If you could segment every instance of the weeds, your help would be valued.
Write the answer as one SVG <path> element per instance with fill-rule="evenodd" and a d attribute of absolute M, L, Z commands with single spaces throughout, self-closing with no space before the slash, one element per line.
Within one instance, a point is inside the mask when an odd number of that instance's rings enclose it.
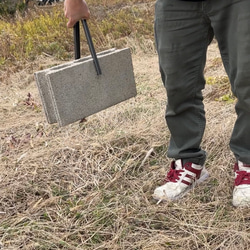
<path fill-rule="evenodd" d="M 208 85 L 212 85 L 213 89 L 209 96 L 212 96 L 214 100 L 229 103 L 233 103 L 237 100 L 236 99 L 232 92 L 230 87 L 231 87 L 229 80 L 230 79 L 226 76 L 223 76 L 219 77 L 209 77 L 205 80 Z"/>
<path fill-rule="evenodd" d="M 63 11 L 63 6 L 59 4 L 46 10 L 37 8 L 29 10 L 24 18 L 18 16 L 9 20 L 0 20 L 0 41 L 1 45 L 0 52 L 0 67 L 13 65 L 16 60 L 21 63 L 26 60 L 33 61 L 40 55 L 44 53 L 63 60 L 72 58 L 73 42 L 72 30 L 66 29 L 66 20 Z M 153 14 L 152 5 L 146 5 L 146 9 L 134 6 L 118 9 L 116 1 L 112 4 L 117 8 L 111 9 L 111 3 L 102 5 L 110 8 L 103 9 L 103 18 L 100 18 L 94 14 L 89 22 L 91 32 L 97 51 L 113 47 L 122 47 L 126 42 L 125 37 L 131 36 L 135 39 L 142 37 L 150 37 L 153 41 Z M 89 53 L 86 41 L 82 47 L 82 54 Z M 89 2 L 90 9 L 94 10 L 96 3 Z"/>
<path fill-rule="evenodd" d="M 67 31 L 64 17 L 62 13 L 59 9 L 54 8 L 51 12 L 38 11 L 38 15 L 32 12 L 25 19 L 19 18 L 12 20 L 6 24 L 6 21 L 0 21 L 0 26 L 1 36 L 0 38 L 2 46 L 1 45 L 2 65 L 6 64 L 9 65 L 16 61 L 22 62 L 28 60 L 34 60 L 39 54 L 44 53 L 50 54 L 59 58 L 66 57 L 67 39 L 68 41 L 70 36 Z"/>

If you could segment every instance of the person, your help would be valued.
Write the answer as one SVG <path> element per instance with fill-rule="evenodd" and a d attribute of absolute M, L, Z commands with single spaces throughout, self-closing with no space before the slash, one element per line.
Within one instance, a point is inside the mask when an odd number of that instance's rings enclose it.
<path fill-rule="evenodd" d="M 198 183 L 202 182 L 210 176 L 204 166 L 206 158 L 206 152 L 200 147 L 206 123 L 202 92 L 205 86 L 204 71 L 207 49 L 214 36 L 217 40 L 223 63 L 231 84 L 232 92 L 238 99 L 235 107 L 237 116 L 230 142 L 230 147 L 235 156 L 236 161 L 234 165 L 235 177 L 233 195 L 233 206 L 240 207 L 250 205 L 250 55 L 250 30 L 249 26 L 250 20 L 250 0 L 229 0 L 225 1 L 211 0 L 157 0 L 155 6 L 155 41 L 158 54 L 161 77 L 167 93 L 166 122 L 171 135 L 167 156 L 173 159 L 164 184 L 156 188 L 153 194 L 154 198 L 159 201 L 177 200 L 181 198 Z M 84 0 L 65 0 L 66 16 L 71 20 L 75 20 L 85 13 L 78 8 L 74 8 L 74 2 L 78 1 L 88 14 Z M 73 21 L 67 27 L 72 27 Z M 68 8 L 70 3 L 72 7 Z"/>
<path fill-rule="evenodd" d="M 250 19 L 250 0 L 229 0 L 225 1 L 211 0 L 200 1 L 158 0 L 155 7 L 155 32 L 156 42 L 162 79 L 167 91 L 168 102 L 166 112 L 166 120 L 171 135 L 168 156 L 175 159 L 166 178 L 166 183 L 156 189 L 153 196 L 158 200 L 175 200 L 180 198 L 197 183 L 203 181 L 209 176 L 205 168 L 206 153 L 200 146 L 205 127 L 205 116 L 202 93 L 205 83 L 203 72 L 205 67 L 207 47 L 215 36 L 218 44 L 224 66 L 230 80 L 232 92 L 237 98 L 236 110 L 237 116 L 230 142 L 230 147 L 235 156 L 236 160 L 234 167 L 235 177 L 233 196 L 233 206 L 250 206 L 250 56 L 250 31 L 249 27 Z"/>
<path fill-rule="evenodd" d="M 90 15 L 90 12 L 86 2 L 83 0 L 65 0 L 64 3 L 64 13 L 66 18 L 68 18 L 67 28 L 73 28 L 74 26 L 79 20 L 84 19 L 89 19 Z"/>

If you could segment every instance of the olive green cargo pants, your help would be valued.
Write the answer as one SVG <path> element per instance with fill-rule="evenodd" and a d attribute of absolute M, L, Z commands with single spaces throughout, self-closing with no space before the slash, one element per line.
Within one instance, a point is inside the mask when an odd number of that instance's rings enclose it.
<path fill-rule="evenodd" d="M 200 145 L 204 132 L 206 120 L 203 103 L 202 90 L 205 84 L 203 73 L 206 60 L 206 54 L 207 48 L 214 36 L 217 39 L 223 63 L 230 80 L 232 90 L 238 101 L 236 105 L 237 120 L 236 120 L 230 142 L 230 146 L 237 160 L 250 164 L 250 0 L 208 0 L 204 2 L 195 2 L 172 0 L 157 0 L 155 8 L 155 36 L 162 79 L 167 91 L 168 102 L 166 112 L 166 119 L 171 135 L 168 156 L 177 159 L 183 159 L 194 163 L 201 164 L 205 163 L 206 152 L 201 149 Z"/>

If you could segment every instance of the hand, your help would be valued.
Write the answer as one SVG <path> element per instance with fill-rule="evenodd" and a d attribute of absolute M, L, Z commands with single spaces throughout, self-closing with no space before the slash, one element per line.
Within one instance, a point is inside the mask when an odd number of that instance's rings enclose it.
<path fill-rule="evenodd" d="M 70 28 L 74 27 L 74 26 L 79 20 L 84 19 L 89 19 L 90 15 L 90 13 L 86 2 L 84 1 L 86 0 L 65 0 L 64 3 L 64 11 L 65 17 L 69 19 L 68 24 L 67 22 L 67 27 Z"/>

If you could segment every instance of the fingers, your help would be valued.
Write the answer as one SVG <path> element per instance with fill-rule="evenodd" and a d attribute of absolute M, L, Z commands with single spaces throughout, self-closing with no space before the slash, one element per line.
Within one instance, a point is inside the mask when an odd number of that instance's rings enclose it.
<path fill-rule="evenodd" d="M 78 20 L 74 20 L 70 19 L 67 23 L 67 27 L 69 28 L 73 28 L 75 24 L 76 24 Z"/>
<path fill-rule="evenodd" d="M 77 21 L 84 19 L 89 19 L 90 17 L 90 13 L 87 5 L 85 1 L 83 0 L 76 0 L 72 1 L 68 0 L 65 0 L 64 5 L 64 13 L 65 17 L 69 19 L 67 25 L 68 28 L 73 28 Z"/>

